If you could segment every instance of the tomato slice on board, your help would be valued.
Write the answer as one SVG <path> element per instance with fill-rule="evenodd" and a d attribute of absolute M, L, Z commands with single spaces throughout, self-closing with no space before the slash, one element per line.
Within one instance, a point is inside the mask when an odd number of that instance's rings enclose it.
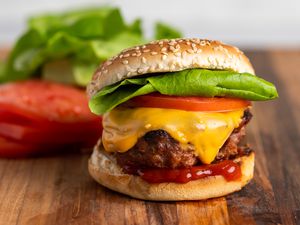
<path fill-rule="evenodd" d="M 33 152 L 35 152 L 37 147 L 33 145 L 21 143 L 18 143 L 9 139 L 5 138 L 0 136 L 0 157 L 22 157 L 30 155 Z"/>
<path fill-rule="evenodd" d="M 144 95 L 135 97 L 131 99 L 126 103 L 130 106 L 145 107 L 177 109 L 181 110 L 192 111 L 229 111 L 244 108 L 252 104 L 251 102 L 246 100 L 231 98 L 215 97 L 211 98 L 201 97 L 187 96 L 187 97 L 163 95 L 158 93 L 154 93 L 152 94 Z"/>
<path fill-rule="evenodd" d="M 53 153 L 61 150 L 67 146 L 56 146 L 52 144 L 44 144 L 36 145 L 28 143 L 18 142 L 15 141 L 11 139 L 0 136 L 0 157 L 11 158 L 22 157 L 26 157 L 35 155 L 46 154 L 51 152 Z"/>
<path fill-rule="evenodd" d="M 52 121 L 45 121 L 44 119 L 35 117 L 34 115 L 29 115 L 21 111 L 18 111 L 11 107 L 2 107 L 0 103 L 0 123 L 24 126 L 27 127 L 38 128 L 42 132 L 46 130 L 54 130 L 58 131 L 62 133 L 63 132 L 67 133 L 76 131 L 77 132 L 84 133 L 89 131 L 93 131 L 96 133 L 102 132 L 102 117 L 99 116 L 94 118 L 90 121 L 79 122 L 69 123 L 64 123 Z"/>
<path fill-rule="evenodd" d="M 34 127 L 0 122 L 0 136 L 1 136 L 26 143 L 37 144 L 44 143 L 59 144 L 76 143 L 80 142 L 85 143 L 94 140 L 95 145 L 97 140 L 101 135 L 102 129 L 100 125 L 89 128 L 83 128 L 79 126 L 75 129 L 66 130 L 63 126 L 62 129 L 58 129 L 58 127 Z"/>
<path fill-rule="evenodd" d="M 45 143 L 35 144 L 20 142 L 7 138 L 0 136 L 0 157 L 7 158 L 16 158 L 34 156 L 48 155 L 60 152 L 68 152 L 73 151 L 71 152 L 77 151 L 79 150 L 78 146 L 85 148 L 85 147 L 89 148 L 93 146 L 95 144 L 94 140 L 84 143 L 86 144 L 80 143 L 58 145 L 50 143 Z"/>
<path fill-rule="evenodd" d="M 33 114 L 29 112 L 25 112 L 22 110 L 18 109 L 18 107 L 6 104 L 1 104 L 0 102 L 0 122 L 6 122 L 18 124 L 26 124 L 28 125 L 33 124 L 49 122 L 43 118 L 37 115 Z"/>
<path fill-rule="evenodd" d="M 82 147 L 89 148 L 93 146 L 101 135 L 102 129 L 102 118 L 91 113 L 88 107 L 88 102 L 85 91 L 69 86 L 45 81 L 30 80 L 0 85 L 0 157 L 20 157 L 45 154 L 49 152 L 78 150 Z"/>
<path fill-rule="evenodd" d="M 0 86 L 0 106 L 6 109 L 11 108 L 12 111 L 37 120 L 43 120 L 54 121 L 64 123 L 81 122 L 93 120 L 98 116 L 91 113 L 88 107 L 88 102 L 85 91 L 69 86 L 46 81 L 30 80 L 28 81 L 23 81 L 4 84 Z"/>

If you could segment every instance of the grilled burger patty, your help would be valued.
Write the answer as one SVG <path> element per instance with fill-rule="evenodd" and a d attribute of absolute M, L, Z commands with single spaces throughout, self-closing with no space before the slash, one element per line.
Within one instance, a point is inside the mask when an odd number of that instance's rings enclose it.
<path fill-rule="evenodd" d="M 190 167 L 200 163 L 193 150 L 194 146 L 190 144 L 183 146 L 178 141 L 173 138 L 164 130 L 155 130 L 147 133 L 142 137 L 138 139 L 137 144 L 125 153 L 115 153 L 115 155 L 117 162 L 122 168 L 134 166 L 134 167 L 147 168 L 179 168 Z M 252 117 L 252 115 L 248 109 L 244 113 L 242 120 L 238 128 L 235 128 L 231 135 L 226 141 L 219 151 L 218 155 L 216 157 L 215 161 L 234 158 L 235 156 L 249 154 L 249 148 L 239 146 L 240 141 L 245 135 L 245 125 L 249 122 Z"/>

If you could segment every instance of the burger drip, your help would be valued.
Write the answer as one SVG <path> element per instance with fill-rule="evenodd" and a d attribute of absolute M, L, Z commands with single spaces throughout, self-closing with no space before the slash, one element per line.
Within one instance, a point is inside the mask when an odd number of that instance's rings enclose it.
<path fill-rule="evenodd" d="M 188 168 L 177 169 L 173 169 L 159 168 L 161 169 L 153 168 L 149 168 L 145 169 L 141 168 L 131 167 L 128 166 L 123 168 L 126 173 L 138 175 L 144 180 L 150 183 L 158 183 L 169 182 L 182 183 L 186 183 L 193 180 L 197 180 L 205 177 L 221 175 L 228 181 L 232 181 L 237 180 L 241 178 L 241 169 L 239 164 L 234 162 L 230 160 L 226 160 L 221 162 L 214 164 L 195 166 Z"/>

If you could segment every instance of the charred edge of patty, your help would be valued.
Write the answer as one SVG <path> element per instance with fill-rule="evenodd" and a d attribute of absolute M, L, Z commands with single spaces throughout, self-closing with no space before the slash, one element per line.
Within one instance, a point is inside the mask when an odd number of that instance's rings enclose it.
<path fill-rule="evenodd" d="M 147 133 L 142 137 L 138 139 L 138 141 L 134 147 L 128 151 L 124 153 L 116 153 L 115 155 L 118 163 L 121 167 L 128 166 L 135 166 L 149 168 L 149 167 L 162 168 L 179 168 L 190 167 L 196 164 L 198 161 L 197 157 L 194 155 L 193 146 L 191 145 L 184 146 L 185 148 L 176 140 L 169 135 L 165 130 L 155 130 Z"/>
<path fill-rule="evenodd" d="M 124 169 L 133 167 L 146 168 L 185 168 L 202 164 L 194 153 L 194 146 L 190 144 L 184 145 L 181 144 L 176 140 L 166 131 L 159 129 L 161 130 L 148 131 L 143 137 L 139 138 L 134 147 L 124 153 L 114 153 L 117 163 Z M 247 109 L 245 110 L 239 127 L 235 128 L 230 136 L 226 141 L 219 151 L 213 163 L 228 159 L 233 159 L 237 157 L 250 154 L 252 150 L 247 146 L 241 146 L 240 143 L 245 135 L 245 125 L 251 120 L 252 116 L 251 112 Z"/>

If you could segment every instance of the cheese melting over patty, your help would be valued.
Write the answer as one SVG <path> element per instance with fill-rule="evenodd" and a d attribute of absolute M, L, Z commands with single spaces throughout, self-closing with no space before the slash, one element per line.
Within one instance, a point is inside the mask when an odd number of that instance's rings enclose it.
<path fill-rule="evenodd" d="M 182 144 L 192 144 L 195 148 L 195 153 L 203 163 L 210 164 L 215 158 L 219 150 L 235 128 L 239 126 L 245 109 L 241 109 L 227 112 L 197 112 L 172 109 L 152 108 L 132 108 L 118 107 L 103 115 L 103 128 L 102 141 L 105 150 L 109 152 L 125 152 L 132 148 L 137 142 L 138 138 L 142 137 L 149 131 L 162 129 L 166 131 L 176 140 Z"/>

